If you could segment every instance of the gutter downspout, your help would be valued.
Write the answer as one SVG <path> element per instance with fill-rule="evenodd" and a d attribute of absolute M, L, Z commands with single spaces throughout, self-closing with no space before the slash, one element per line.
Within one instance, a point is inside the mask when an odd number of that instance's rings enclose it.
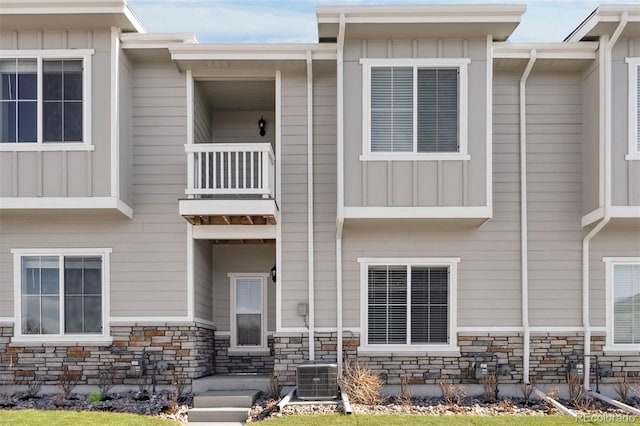
<path fill-rule="evenodd" d="M 605 67 L 599 71 L 604 74 L 604 128 L 600 135 L 600 142 L 604 147 L 600 150 L 603 154 L 604 172 L 604 181 L 603 190 L 604 194 L 603 219 L 584 237 L 582 245 L 582 302 L 584 337 L 584 375 L 583 386 L 585 390 L 590 391 L 590 371 L 591 337 L 589 287 L 590 282 L 589 271 L 590 241 L 607 225 L 611 218 L 610 214 L 611 202 L 611 145 L 612 141 L 611 128 L 611 51 L 628 22 L 628 12 L 623 12 L 620 17 L 620 21 L 610 40 L 604 39 L 604 52 L 601 40 L 600 67 Z"/>
<path fill-rule="evenodd" d="M 307 74 L 307 178 L 308 204 L 307 208 L 308 212 L 307 218 L 308 224 L 308 327 L 309 349 L 309 360 L 313 361 L 315 358 L 315 292 L 314 269 L 314 219 L 313 156 L 313 65 L 312 52 L 308 49 L 306 58 Z"/>
<path fill-rule="evenodd" d="M 521 213 L 520 217 L 521 241 L 521 274 L 522 324 L 524 332 L 523 341 L 523 384 L 529 384 L 530 355 L 530 335 L 528 297 L 528 227 L 527 204 L 527 168 L 526 135 L 526 82 L 535 63 L 537 58 L 537 53 L 534 48 L 530 53 L 530 57 L 520 80 L 519 89 L 520 147 L 520 209 Z"/>
<path fill-rule="evenodd" d="M 337 149 L 336 153 L 337 175 L 337 210 L 336 233 L 336 307 L 337 339 L 336 352 L 338 371 L 342 370 L 343 334 L 342 276 L 342 234 L 344 223 L 344 113 L 343 72 L 345 26 L 345 13 L 340 14 L 338 38 L 337 39 L 337 78 L 336 82 L 337 86 L 337 123 Z"/>

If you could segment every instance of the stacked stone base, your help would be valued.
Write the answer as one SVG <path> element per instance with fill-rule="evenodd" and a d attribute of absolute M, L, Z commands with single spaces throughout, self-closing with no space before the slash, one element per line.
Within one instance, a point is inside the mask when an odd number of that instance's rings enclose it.
<path fill-rule="evenodd" d="M 273 338 L 270 337 L 268 341 L 268 354 L 253 354 L 249 353 L 241 354 L 237 354 L 229 353 L 230 343 L 230 337 L 226 336 L 216 336 L 214 341 L 215 353 L 215 374 L 251 373 L 262 374 L 272 374 L 274 364 L 273 347 Z"/>
<path fill-rule="evenodd" d="M 501 384 L 518 384 L 523 382 L 523 334 L 516 332 L 506 333 L 458 333 L 458 344 L 461 353 L 455 355 L 420 352 L 387 352 L 358 354 L 359 337 L 347 335 L 343 340 L 344 360 L 356 360 L 365 364 L 380 375 L 384 384 L 397 385 L 404 381 L 414 385 L 436 385 L 442 382 L 453 384 L 477 384 L 482 382 L 478 370 L 482 364 L 487 364 L 489 373 L 494 373 Z M 583 362 L 584 345 L 582 333 L 540 333 L 531 335 L 530 346 L 530 378 L 541 384 L 566 384 L 568 374 L 575 364 Z M 279 334 L 274 337 L 275 371 L 283 385 L 295 385 L 297 365 L 308 359 L 308 335 L 299 334 Z M 616 383 L 623 377 L 640 377 L 640 355 L 603 355 L 604 335 L 593 335 L 591 353 L 598 356 L 598 365 L 609 377 L 600 377 L 601 383 Z M 337 333 L 316 333 L 315 352 L 317 360 L 336 361 Z M 592 357 L 592 382 L 595 374 L 595 357 Z"/>
<path fill-rule="evenodd" d="M 58 384 L 62 378 L 70 378 L 79 384 L 98 385 L 101 379 L 110 381 L 114 384 L 137 385 L 150 385 L 153 366 L 160 361 L 165 361 L 170 369 L 156 372 L 156 383 L 160 385 L 173 383 L 176 379 L 189 383 L 192 379 L 213 374 L 214 340 L 214 330 L 193 323 L 176 325 L 167 324 L 157 325 L 120 325 L 111 327 L 112 344 L 102 345 L 75 343 L 10 343 L 13 332 L 13 326 L 0 326 L 0 382 L 8 384 L 27 385 L 31 382 L 38 381 L 43 384 Z M 146 375 L 139 377 L 131 370 L 132 360 L 144 359 L 147 369 Z"/>

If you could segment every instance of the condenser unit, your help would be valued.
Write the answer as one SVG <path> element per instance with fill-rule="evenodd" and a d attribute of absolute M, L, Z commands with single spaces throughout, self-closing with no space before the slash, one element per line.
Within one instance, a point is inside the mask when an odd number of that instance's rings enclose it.
<path fill-rule="evenodd" d="M 302 399 L 315 400 L 332 399 L 337 397 L 338 391 L 337 377 L 338 369 L 336 363 L 309 361 L 297 366 L 297 398 Z"/>

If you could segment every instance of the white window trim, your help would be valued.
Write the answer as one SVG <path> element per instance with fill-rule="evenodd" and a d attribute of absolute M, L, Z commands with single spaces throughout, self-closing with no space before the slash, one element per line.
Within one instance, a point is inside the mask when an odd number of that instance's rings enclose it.
<path fill-rule="evenodd" d="M 230 283 L 230 347 L 228 351 L 231 354 L 254 353 L 264 353 L 268 350 L 267 339 L 267 286 L 269 275 L 268 273 L 229 273 Z M 239 346 L 237 343 L 236 324 L 236 284 L 238 278 L 261 278 L 262 305 L 261 322 L 262 333 L 261 340 L 262 344 L 253 346 L 243 345 Z"/>
<path fill-rule="evenodd" d="M 456 353 L 461 350 L 457 345 L 457 268 L 460 258 L 452 257 L 450 258 L 358 258 L 357 260 L 360 265 L 360 327 L 362 331 L 358 353 L 364 353 L 423 352 L 439 352 Z M 392 345 L 380 344 L 368 344 L 368 323 L 367 319 L 368 307 L 368 266 L 388 266 L 444 266 L 449 268 L 449 290 L 448 295 L 449 317 L 448 331 L 449 335 L 449 344 L 396 344 Z"/>
<path fill-rule="evenodd" d="M 602 257 L 605 264 L 605 307 L 606 329 L 607 331 L 604 351 L 610 353 L 635 351 L 637 353 L 640 348 L 640 344 L 614 344 L 614 303 L 613 299 L 614 289 L 614 266 L 628 264 L 640 264 L 640 257 Z"/>
<path fill-rule="evenodd" d="M 14 259 L 14 334 L 13 343 L 54 342 L 70 343 L 77 342 L 98 342 L 103 343 L 111 341 L 110 332 L 110 260 L 111 248 L 69 248 L 65 249 L 11 249 Z M 22 276 L 21 257 L 26 256 L 100 256 L 102 260 L 102 333 L 88 334 L 43 334 L 35 335 L 22 333 L 22 315 L 21 290 Z"/>
<path fill-rule="evenodd" d="M 363 72 L 363 82 L 362 153 L 359 161 L 406 161 L 469 160 L 468 148 L 468 64 L 471 62 L 469 58 L 360 58 Z M 459 68 L 459 112 L 458 117 L 459 135 L 459 152 L 453 153 L 385 152 L 371 152 L 371 68 L 381 66 L 396 66 L 413 67 L 415 73 L 415 69 L 434 68 Z M 414 119 L 413 144 L 415 150 L 417 145 L 417 88 L 414 84 Z"/>
<path fill-rule="evenodd" d="M 91 56 L 95 53 L 95 49 L 68 49 L 64 50 L 0 50 L 0 57 L 4 59 L 24 59 L 29 58 L 37 60 L 37 71 L 38 75 L 37 84 L 37 117 L 38 129 L 36 142 L 28 143 L 0 143 L 0 151 L 92 151 L 96 148 L 91 143 L 91 116 L 92 100 L 91 95 L 92 65 Z M 42 112 L 42 64 L 44 59 L 81 59 L 83 63 L 83 142 L 43 143 Z"/>
<path fill-rule="evenodd" d="M 637 119 L 638 115 L 638 101 L 637 96 L 638 74 L 640 66 L 640 57 L 629 57 L 624 60 L 628 65 L 628 91 L 629 95 L 628 106 L 628 152 L 624 159 L 629 160 L 640 160 L 640 151 L 638 148 L 638 125 L 640 124 Z"/>

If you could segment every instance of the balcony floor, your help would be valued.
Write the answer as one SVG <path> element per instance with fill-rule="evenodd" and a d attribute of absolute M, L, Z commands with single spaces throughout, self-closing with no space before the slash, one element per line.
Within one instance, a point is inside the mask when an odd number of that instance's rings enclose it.
<path fill-rule="evenodd" d="M 224 199 L 200 198 L 198 199 L 183 199 L 179 200 L 179 210 L 181 215 L 189 222 L 194 225 L 273 225 L 277 223 L 278 208 L 274 199 Z"/>

